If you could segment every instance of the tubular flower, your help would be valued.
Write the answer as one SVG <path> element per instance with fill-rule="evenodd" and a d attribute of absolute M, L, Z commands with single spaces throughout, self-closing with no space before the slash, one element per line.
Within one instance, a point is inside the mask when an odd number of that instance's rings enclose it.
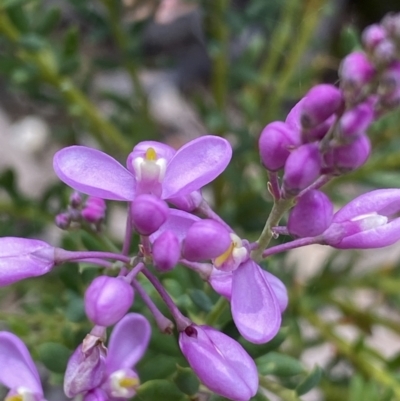
<path fill-rule="evenodd" d="M 150 141 L 141 142 L 133 150 L 127 160 L 127 170 L 110 156 L 100 151 L 82 146 L 73 146 L 65 148 L 56 153 L 53 164 L 55 172 L 62 181 L 73 188 L 89 195 L 111 200 L 130 201 L 134 200 L 136 195 L 145 193 L 154 195 L 163 199 L 175 199 L 178 203 L 180 198 L 188 196 L 213 180 L 225 169 L 231 159 L 232 151 L 230 144 L 224 139 L 216 136 L 203 136 L 188 143 L 177 151 L 170 147 L 161 143 Z"/>
<path fill-rule="evenodd" d="M 2 331 L 0 334 L 0 383 L 10 389 L 4 401 L 45 401 L 39 375 L 27 348 L 23 342 L 16 336 L 9 332 Z"/>
<path fill-rule="evenodd" d="M 369 192 L 356 198 L 341 209 L 334 215 L 331 226 L 322 234 L 323 241 L 327 244 L 340 249 L 359 249 L 378 248 L 387 246 L 397 242 L 400 238 L 400 218 L 396 217 L 400 211 L 400 189 L 382 189 Z"/>
<path fill-rule="evenodd" d="M 183 354 L 184 354 L 193 370 L 204 384 L 211 390 L 218 394 L 235 401 L 246 401 L 256 394 L 258 387 L 258 373 L 254 362 L 241 345 L 226 335 L 208 326 L 201 326 L 191 325 L 181 332 L 179 338 L 179 345 Z"/>

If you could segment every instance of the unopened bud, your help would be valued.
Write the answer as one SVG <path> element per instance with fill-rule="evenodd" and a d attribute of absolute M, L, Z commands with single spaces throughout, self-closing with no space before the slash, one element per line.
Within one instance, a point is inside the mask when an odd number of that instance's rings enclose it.
<path fill-rule="evenodd" d="M 89 196 L 81 213 L 82 216 L 87 222 L 97 224 L 101 222 L 105 218 L 106 204 L 104 200 L 100 198 Z"/>
<path fill-rule="evenodd" d="M 318 146 L 316 143 L 302 145 L 291 153 L 287 160 L 284 168 L 283 183 L 284 190 L 286 194 L 295 195 L 313 183 L 317 179 L 320 174 L 321 164 L 321 155 L 319 151 Z"/>
<path fill-rule="evenodd" d="M 361 167 L 368 159 L 371 149 L 371 144 L 368 135 L 362 134 L 350 144 L 348 145 L 333 147 L 324 154 L 324 173 L 335 174 L 343 174 Z"/>
<path fill-rule="evenodd" d="M 57 215 L 56 214 L 55 221 L 56 226 L 63 230 L 65 230 L 69 228 L 71 221 L 70 215 L 67 213 L 61 213 Z"/>
<path fill-rule="evenodd" d="M 321 234 L 328 228 L 332 221 L 333 213 L 333 205 L 327 195 L 320 191 L 316 190 L 310 190 L 299 198 L 296 204 L 290 212 L 287 225 L 288 230 L 291 235 L 297 237 L 313 237 Z"/>
<path fill-rule="evenodd" d="M 369 126 L 372 122 L 374 118 L 374 112 L 372 107 L 369 102 L 365 102 L 360 104 L 344 113 L 340 120 L 339 126 L 340 128 L 340 137 L 348 142 L 352 140 L 361 134 L 365 134 Z"/>
<path fill-rule="evenodd" d="M 212 259 L 217 257 L 224 253 L 231 245 L 231 238 L 229 232 L 219 223 L 210 219 L 204 219 L 193 224 L 187 232 L 183 247 L 183 257 L 190 261 L 198 261 Z"/>
<path fill-rule="evenodd" d="M 131 216 L 133 225 L 139 234 L 147 236 L 150 235 L 159 229 L 162 224 L 166 221 L 169 211 L 168 205 L 162 200 L 154 195 L 146 194 L 138 195 L 131 205 Z"/>
<path fill-rule="evenodd" d="M 299 144 L 299 133 L 296 129 L 292 128 L 287 124 L 278 120 L 267 125 L 263 130 L 259 139 L 259 150 L 262 163 L 269 171 L 277 171 L 283 167 L 290 153 L 290 150 Z"/>
<path fill-rule="evenodd" d="M 74 208 L 78 208 L 82 203 L 82 197 L 79 192 L 74 191 L 71 195 L 69 199 L 70 206 Z"/>
<path fill-rule="evenodd" d="M 179 240 L 173 232 L 169 230 L 165 230 L 161 235 L 159 235 L 156 239 L 153 244 L 152 250 L 153 260 L 154 266 L 160 271 L 165 272 L 170 270 L 174 268 L 178 262 L 180 257 L 181 252 L 181 248 Z"/>
<path fill-rule="evenodd" d="M 343 104 L 343 100 L 341 91 L 333 85 L 327 84 L 321 84 L 313 87 L 306 95 L 305 100 L 302 104 L 301 113 L 301 123 L 303 128 L 307 129 L 315 127 L 337 112 L 341 111 Z"/>
<path fill-rule="evenodd" d="M 373 53 L 373 58 L 376 63 L 381 66 L 385 66 L 389 64 L 396 59 L 396 47 L 395 43 L 391 40 L 390 39 L 386 39 L 384 40 L 383 40 L 374 48 Z"/>
<path fill-rule="evenodd" d="M 386 39 L 387 35 L 385 30 L 381 25 L 377 24 L 373 24 L 365 28 L 362 34 L 362 42 L 366 49 L 370 51 L 374 49 L 382 40 Z"/>
<path fill-rule="evenodd" d="M 85 310 L 88 317 L 91 321 L 97 325 L 106 327 L 113 325 L 121 319 L 128 311 L 133 302 L 134 294 L 132 287 L 122 278 L 118 278 L 106 276 L 100 276 L 95 278 L 85 292 Z"/>

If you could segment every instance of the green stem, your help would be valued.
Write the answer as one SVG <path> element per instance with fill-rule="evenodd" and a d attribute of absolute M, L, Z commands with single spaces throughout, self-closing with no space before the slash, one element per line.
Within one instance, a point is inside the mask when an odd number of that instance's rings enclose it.
<path fill-rule="evenodd" d="M 79 115 L 87 119 L 93 130 L 93 134 L 100 143 L 105 146 L 111 146 L 124 153 L 130 150 L 130 146 L 117 128 L 104 118 L 100 112 L 80 90 L 76 88 L 72 80 L 67 77 L 59 75 L 53 53 L 48 49 L 44 49 L 37 51 L 28 51 L 20 48 L 16 53 L 17 57 L 24 62 L 33 64 L 37 67 L 43 80 L 52 86 L 57 89 L 67 103 L 79 112 Z M 12 42 L 18 46 L 21 34 L 4 12 L 0 12 L 0 32 Z"/>
<path fill-rule="evenodd" d="M 220 297 L 218 301 L 215 304 L 212 309 L 207 316 L 205 323 L 210 326 L 214 326 L 218 320 L 218 319 L 228 305 L 228 301 L 223 297 Z"/>
<path fill-rule="evenodd" d="M 400 384 L 398 380 L 393 377 L 381 367 L 377 366 L 377 362 L 372 360 L 372 358 L 368 357 L 365 352 L 362 351 L 354 352 L 354 347 L 345 341 L 334 332 L 331 325 L 324 322 L 319 316 L 303 306 L 301 308 L 302 314 L 313 326 L 317 328 L 321 335 L 328 341 L 334 344 L 338 352 L 346 357 L 364 374 L 382 385 L 392 389 L 397 398 L 400 399 Z"/>
<path fill-rule="evenodd" d="M 257 248 L 252 251 L 251 254 L 252 259 L 256 261 L 261 261 L 264 249 L 266 248 L 273 237 L 272 227 L 277 226 L 281 218 L 282 218 L 286 211 L 290 209 L 294 205 L 294 201 L 291 197 L 290 199 L 281 199 L 275 202 L 270 214 L 268 218 L 261 234 L 259 238 L 256 242 L 258 244 Z"/>

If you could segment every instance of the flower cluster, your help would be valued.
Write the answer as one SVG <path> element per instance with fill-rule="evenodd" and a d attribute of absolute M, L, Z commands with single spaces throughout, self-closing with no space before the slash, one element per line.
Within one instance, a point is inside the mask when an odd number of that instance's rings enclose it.
<path fill-rule="evenodd" d="M 314 243 L 340 248 L 371 248 L 389 245 L 400 239 L 400 189 L 376 190 L 358 197 L 334 214 L 332 202 L 319 188 L 336 176 L 354 170 L 366 162 L 371 150 L 367 129 L 380 115 L 398 105 L 400 90 L 399 45 L 400 15 L 386 17 L 382 24 L 367 28 L 363 36 L 365 52 L 356 51 L 344 59 L 339 70 L 340 88 L 326 84 L 315 85 L 290 111 L 285 122 L 275 121 L 265 127 L 259 139 L 259 149 L 262 163 L 270 175 L 269 189 L 274 199 L 273 209 L 258 240 L 252 243 L 241 237 L 214 211 L 202 196 L 201 189 L 220 175 L 229 164 L 232 154 L 231 144 L 221 137 L 205 136 L 191 141 L 178 150 L 159 142 L 145 141 L 137 144 L 127 158 L 126 168 L 106 153 L 83 146 L 73 146 L 62 149 L 54 156 L 54 169 L 59 178 L 74 190 L 67 211 L 56 216 L 56 224 L 63 229 L 89 224 L 98 232 L 105 217 L 107 200 L 126 202 L 128 209 L 124 242 L 120 253 L 104 251 L 69 251 L 38 240 L 10 237 L 0 238 L 0 285 L 5 286 L 27 278 L 46 274 L 59 264 L 70 261 L 90 263 L 100 269 L 119 268 L 118 276 L 98 275 L 86 289 L 84 300 L 86 314 L 93 324 L 93 328 L 70 358 L 65 376 L 64 391 L 69 398 L 79 396 L 85 401 L 130 399 L 135 395 L 140 382 L 134 366 L 145 352 L 150 338 L 150 324 L 143 316 L 129 312 L 136 294 L 142 298 L 162 333 L 171 333 L 174 325 L 157 307 L 140 282 L 139 275 L 147 279 L 165 302 L 179 333 L 179 346 L 192 369 L 209 389 L 232 400 L 247 401 L 258 391 L 258 375 L 255 363 L 239 343 L 213 327 L 194 323 L 180 312 L 157 276 L 178 267 L 192 269 L 230 304 L 233 321 L 242 337 L 252 343 L 259 344 L 269 342 L 278 332 L 288 301 L 285 285 L 260 265 L 262 260 L 275 253 Z M 11 390 L 5 400 L 45 400 L 38 374 L 25 345 L 11 333 L 0 332 L 0 382 Z M 280 234 L 292 235 L 294 241 L 268 248 L 271 238 Z M 140 243 L 135 253 L 131 250 L 132 235 L 137 235 Z M 288 213 L 287 226 L 277 226 L 284 213 Z M 106 329 L 115 326 L 106 348 Z M 84 203 L 81 194 L 89 195 Z"/>

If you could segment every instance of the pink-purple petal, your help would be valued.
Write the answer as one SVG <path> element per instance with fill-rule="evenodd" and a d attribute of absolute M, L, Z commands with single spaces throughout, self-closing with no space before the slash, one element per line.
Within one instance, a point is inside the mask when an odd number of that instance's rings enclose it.
<path fill-rule="evenodd" d="M 53 164 L 54 169 L 58 177 L 65 183 L 76 190 L 89 195 L 105 199 L 125 201 L 133 200 L 135 195 L 135 177 L 118 162 L 110 156 L 98 150 L 82 146 L 72 146 L 63 149 L 57 152 L 54 157 Z"/>
<path fill-rule="evenodd" d="M 0 383 L 10 389 L 16 389 L 19 387 L 24 387 L 33 393 L 44 395 L 40 381 L 39 375 L 28 350 L 23 342 L 18 337 L 11 333 L 2 331 L 4 332 L 0 332 Z"/>
<path fill-rule="evenodd" d="M 55 258 L 54 251 L 54 247 L 42 241 L 15 237 L 4 237 L 0 239 L 0 287 L 13 283 L 26 278 L 38 276 L 48 273 L 53 268 Z"/>
<path fill-rule="evenodd" d="M 106 363 L 108 375 L 120 369 L 127 368 L 131 368 L 136 364 L 146 351 L 150 338 L 151 332 L 151 328 L 149 323 L 145 317 L 139 314 L 134 313 L 130 313 L 118 322 L 113 331 L 110 338 Z"/>
<path fill-rule="evenodd" d="M 358 216 L 375 212 L 382 215 L 388 216 L 399 211 L 400 209 L 400 189 L 378 189 L 359 196 L 340 209 L 333 217 L 333 222 L 338 223 L 350 220 L 353 218 Z"/>
<path fill-rule="evenodd" d="M 265 343 L 272 339 L 277 333 L 280 327 L 281 321 L 281 312 L 279 303 L 271 286 L 266 279 L 262 269 L 251 259 L 243 264 L 233 273 L 231 307 L 233 319 L 239 331 L 244 338 L 253 343 Z"/>
<path fill-rule="evenodd" d="M 213 180 L 222 173 L 229 163 L 232 155 L 232 149 L 228 141 L 220 137 L 214 136 L 203 136 L 192 141 L 180 148 L 167 166 L 166 174 L 164 179 L 163 186 L 162 198 L 165 199 L 186 195 L 199 189 Z"/>
<path fill-rule="evenodd" d="M 400 218 L 398 218 L 384 225 L 371 229 L 359 232 L 353 235 L 347 236 L 340 242 L 333 247 L 343 249 L 362 249 L 379 248 L 391 245 L 400 240 Z"/>

